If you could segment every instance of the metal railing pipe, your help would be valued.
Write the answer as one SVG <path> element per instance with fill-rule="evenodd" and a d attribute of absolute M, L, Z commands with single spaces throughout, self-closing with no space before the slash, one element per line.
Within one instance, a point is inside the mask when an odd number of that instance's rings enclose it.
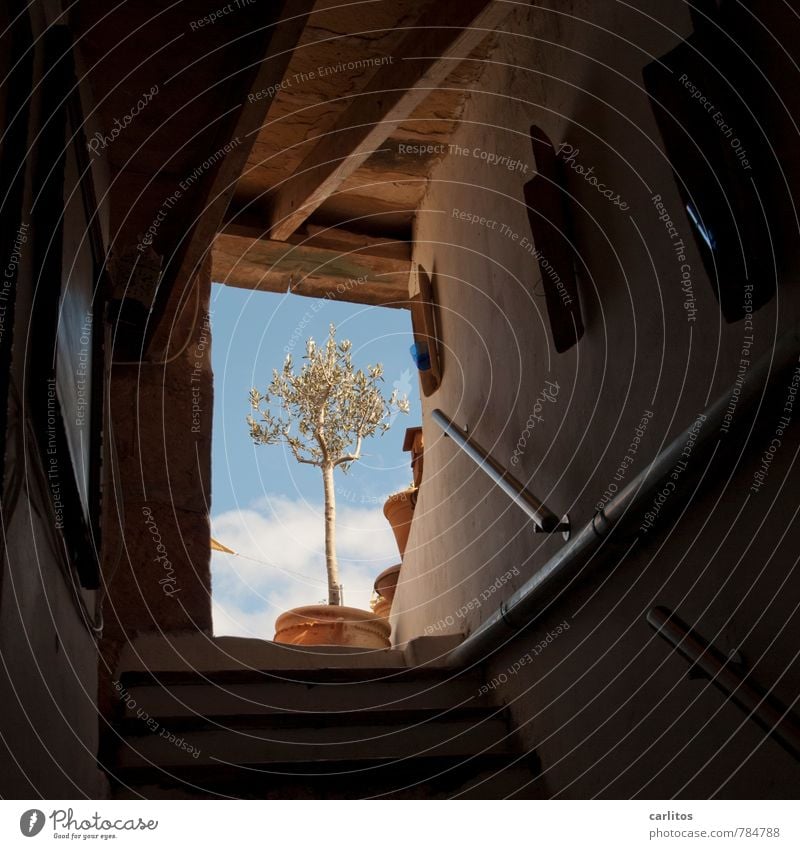
<path fill-rule="evenodd" d="M 661 606 L 650 610 L 646 617 L 649 624 L 688 661 L 701 672 L 734 704 L 746 713 L 748 717 L 796 759 L 800 761 L 800 724 L 790 709 L 744 676 L 718 648 L 710 643 L 671 611 Z"/>
<path fill-rule="evenodd" d="M 463 431 L 447 416 L 439 409 L 434 409 L 432 413 L 433 418 L 448 437 L 452 438 L 462 451 L 474 461 L 503 492 L 529 516 L 540 531 L 551 532 L 561 529 L 561 522 L 525 485 L 499 463 L 471 437 Z"/>
<path fill-rule="evenodd" d="M 528 625 L 540 611 L 542 605 L 554 595 L 557 587 L 574 575 L 592 552 L 630 510 L 653 496 L 659 486 L 675 467 L 685 450 L 690 436 L 693 440 L 692 452 L 699 452 L 704 445 L 720 435 L 720 427 L 725 421 L 736 387 L 739 391 L 735 407 L 736 418 L 731 421 L 731 428 L 742 421 L 741 413 L 758 399 L 773 376 L 798 361 L 800 350 L 800 328 L 793 328 L 778 339 L 775 345 L 755 362 L 742 380 L 722 395 L 684 431 L 680 434 L 644 469 L 535 573 L 457 647 L 448 656 L 448 662 L 454 665 L 463 665 L 475 662 L 492 653 L 508 640 L 511 633 Z M 680 488 L 681 476 L 675 489 Z"/>

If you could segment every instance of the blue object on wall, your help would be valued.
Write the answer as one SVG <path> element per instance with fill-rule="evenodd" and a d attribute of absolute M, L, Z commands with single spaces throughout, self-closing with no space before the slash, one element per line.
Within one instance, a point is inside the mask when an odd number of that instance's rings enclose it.
<path fill-rule="evenodd" d="M 418 370 L 423 371 L 428 371 L 431 367 L 430 355 L 427 343 L 414 343 L 410 348 L 410 352 Z"/>

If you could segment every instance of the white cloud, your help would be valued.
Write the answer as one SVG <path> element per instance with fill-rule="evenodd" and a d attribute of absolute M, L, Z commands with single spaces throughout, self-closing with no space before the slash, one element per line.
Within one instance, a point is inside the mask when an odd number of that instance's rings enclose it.
<path fill-rule="evenodd" d="M 214 634 L 272 639 L 274 633 L 274 621 L 279 614 L 293 607 L 321 602 L 327 595 L 324 550 L 324 525 L 322 505 L 271 494 L 243 510 L 225 512 L 212 519 L 212 536 L 244 557 L 238 557 L 214 552 L 212 558 Z M 337 550 L 345 604 L 368 609 L 374 578 L 382 569 L 400 561 L 393 534 L 380 506 L 361 508 L 344 504 L 337 508 Z"/>

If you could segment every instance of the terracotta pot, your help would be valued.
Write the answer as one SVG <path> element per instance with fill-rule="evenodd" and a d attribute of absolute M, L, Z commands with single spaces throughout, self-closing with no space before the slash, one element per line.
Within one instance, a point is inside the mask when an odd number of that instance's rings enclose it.
<path fill-rule="evenodd" d="M 316 646 L 329 645 L 374 649 L 389 648 L 391 628 L 386 620 L 369 611 L 344 606 L 330 605 L 311 605 L 292 609 L 280 615 L 276 621 L 275 642 L 294 645 Z"/>
<path fill-rule="evenodd" d="M 375 615 L 383 619 L 388 619 L 391 612 L 392 601 L 380 595 L 374 603 L 373 608 Z"/>
<path fill-rule="evenodd" d="M 374 583 L 374 589 L 376 593 L 391 604 L 394 598 L 398 582 L 402 564 L 397 564 L 382 571 L 377 577 Z"/>
<path fill-rule="evenodd" d="M 402 560 L 404 556 L 412 521 L 417 492 L 416 488 L 410 488 L 401 492 L 391 495 L 384 504 L 383 512 L 392 527 Z"/>
<path fill-rule="evenodd" d="M 413 475 L 414 486 L 418 488 L 421 483 L 423 471 L 424 439 L 421 426 L 406 429 L 403 447 L 403 452 L 411 452 L 412 457 L 411 464 Z"/>

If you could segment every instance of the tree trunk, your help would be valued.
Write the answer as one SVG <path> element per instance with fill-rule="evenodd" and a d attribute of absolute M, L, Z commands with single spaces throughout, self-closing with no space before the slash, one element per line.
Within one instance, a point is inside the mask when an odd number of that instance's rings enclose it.
<path fill-rule="evenodd" d="M 338 565 L 335 547 L 335 519 L 336 509 L 335 502 L 334 469 L 333 465 L 327 464 L 322 467 L 324 490 L 325 512 L 325 551 L 328 582 L 328 600 L 331 605 L 341 605 L 341 593 L 339 579 Z"/>

